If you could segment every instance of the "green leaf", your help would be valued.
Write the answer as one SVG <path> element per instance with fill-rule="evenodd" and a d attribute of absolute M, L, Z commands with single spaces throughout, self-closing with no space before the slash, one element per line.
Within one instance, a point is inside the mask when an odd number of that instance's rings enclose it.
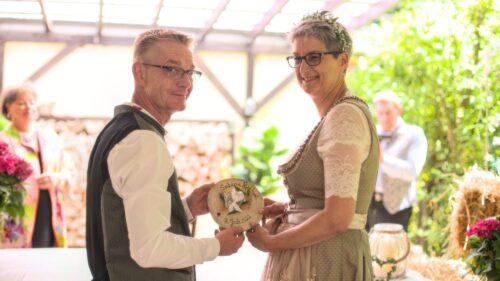
<path fill-rule="evenodd" d="M 277 149 L 277 144 L 278 131 L 276 127 L 271 127 L 262 132 L 259 138 L 242 139 L 237 150 L 239 153 L 236 157 L 233 165 L 230 170 L 232 175 L 235 177 L 241 178 L 255 184 L 263 195 L 269 195 L 280 188 L 275 184 L 280 178 L 275 176 L 275 172 L 278 167 L 272 165 L 274 159 L 286 153 L 288 151 L 284 149 Z M 255 147 L 259 149 L 251 149 Z"/>

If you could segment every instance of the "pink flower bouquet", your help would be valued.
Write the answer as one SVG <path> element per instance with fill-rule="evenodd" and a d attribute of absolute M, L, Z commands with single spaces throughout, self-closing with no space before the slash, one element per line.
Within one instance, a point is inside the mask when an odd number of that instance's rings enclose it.
<path fill-rule="evenodd" d="M 467 258 L 467 262 L 472 271 L 476 274 L 484 277 L 488 280 L 499 280 L 500 274 L 500 219 L 493 217 L 483 219 L 478 221 L 468 229 L 466 234 L 468 238 L 470 247 L 469 255 Z"/>
<path fill-rule="evenodd" d="M 25 190 L 22 184 L 33 172 L 32 167 L 22 159 L 14 154 L 10 151 L 8 145 L 0 140 L 0 232 L 5 234 L 1 235 L 12 241 L 22 233 L 18 233 L 23 229 L 19 226 L 19 222 L 24 214 L 24 210 L 23 201 L 25 193 Z"/>

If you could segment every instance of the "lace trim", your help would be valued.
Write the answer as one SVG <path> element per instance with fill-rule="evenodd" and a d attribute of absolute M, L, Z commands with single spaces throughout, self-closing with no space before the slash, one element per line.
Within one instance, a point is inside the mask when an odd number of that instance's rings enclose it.
<path fill-rule="evenodd" d="M 329 116 L 325 122 L 330 124 L 327 126 L 323 126 L 322 130 L 321 135 L 327 135 L 334 138 L 334 142 L 346 143 L 350 144 L 355 142 L 359 142 L 363 138 L 365 131 L 367 129 L 365 118 L 362 112 L 357 112 L 357 108 L 353 109 L 351 105 L 341 105 L 330 112 L 330 115 L 336 115 L 334 116 Z"/>
<path fill-rule="evenodd" d="M 335 171 L 334 175 L 329 173 L 325 175 L 325 197 L 327 198 L 333 195 L 344 198 L 352 197 L 356 201 L 359 182 L 360 170 L 360 164 L 359 157 L 353 157 L 349 152 L 344 155 L 338 155 L 335 157 L 324 163 L 326 170 Z"/>
<path fill-rule="evenodd" d="M 333 195 L 345 198 L 351 197 L 356 201 L 362 162 L 368 157 L 371 142 L 369 126 L 363 112 L 354 105 L 343 104 L 331 111 L 324 122 L 318 141 L 318 152 L 323 161 L 325 169 L 325 193 L 326 197 Z"/>

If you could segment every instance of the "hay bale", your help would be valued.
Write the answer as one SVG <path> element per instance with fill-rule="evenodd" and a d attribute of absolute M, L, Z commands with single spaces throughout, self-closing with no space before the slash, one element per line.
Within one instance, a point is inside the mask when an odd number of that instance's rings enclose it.
<path fill-rule="evenodd" d="M 419 273 L 424 277 L 430 280 L 437 281 L 480 281 L 479 277 L 471 273 L 464 262 L 459 260 L 446 259 L 445 257 L 430 257 L 426 255 L 420 245 L 412 245 L 410 254 L 408 258 L 408 262 L 407 267 L 410 269 Z"/>
<path fill-rule="evenodd" d="M 463 257 L 467 254 L 466 232 L 470 225 L 474 224 L 477 220 L 498 215 L 500 214 L 500 177 L 493 175 L 491 172 L 483 171 L 474 168 L 465 174 L 454 199 L 451 223 L 451 230 L 449 247 L 450 253 L 456 257 L 460 256 Z"/>
<path fill-rule="evenodd" d="M 408 268 L 418 272 L 424 277 L 430 280 L 437 281 L 465 281 L 463 280 L 472 281 L 480 281 L 479 277 L 467 271 L 465 264 L 459 261 L 453 260 L 448 260 L 441 258 L 432 257 L 424 260 L 418 260 L 412 259 L 409 261 Z"/>

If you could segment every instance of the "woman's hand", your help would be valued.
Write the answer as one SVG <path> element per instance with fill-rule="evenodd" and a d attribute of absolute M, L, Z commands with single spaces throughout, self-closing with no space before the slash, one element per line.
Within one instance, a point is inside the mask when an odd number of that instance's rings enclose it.
<path fill-rule="evenodd" d="M 276 202 L 268 198 L 264 198 L 264 208 L 262 213 L 265 218 L 272 218 L 283 214 L 287 208 L 287 204 L 285 203 Z"/>
<path fill-rule="evenodd" d="M 264 252 L 269 252 L 273 250 L 272 246 L 273 236 L 269 234 L 268 230 L 264 228 L 258 224 L 255 224 L 251 229 L 246 232 L 246 235 L 251 244 L 256 248 Z"/>
<path fill-rule="evenodd" d="M 40 190 L 50 190 L 48 191 L 54 190 L 56 185 L 56 181 L 54 177 L 51 175 L 47 174 L 43 174 L 39 176 L 36 179 L 37 184 Z"/>

